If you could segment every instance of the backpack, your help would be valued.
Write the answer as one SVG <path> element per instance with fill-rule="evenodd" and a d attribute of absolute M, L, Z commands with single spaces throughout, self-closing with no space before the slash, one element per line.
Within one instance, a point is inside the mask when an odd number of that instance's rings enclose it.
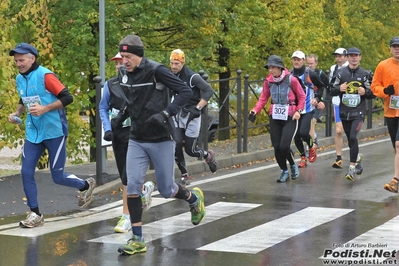
<path fill-rule="evenodd" d="M 306 87 L 308 87 L 314 89 L 316 92 L 318 88 L 313 84 L 310 78 L 309 72 L 310 70 L 307 66 L 304 73 L 304 81 L 299 77 L 293 74 L 294 70 L 292 68 L 290 72 L 292 76 L 296 78 L 300 84 L 302 88 L 306 95 Z"/>

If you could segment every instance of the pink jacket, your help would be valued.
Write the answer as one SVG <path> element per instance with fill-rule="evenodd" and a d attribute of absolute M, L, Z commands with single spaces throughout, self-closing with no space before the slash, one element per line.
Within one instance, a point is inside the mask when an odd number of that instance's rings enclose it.
<path fill-rule="evenodd" d="M 289 108 L 288 115 L 291 116 L 298 110 L 303 110 L 304 108 L 306 95 L 299 82 L 296 78 L 292 77 L 291 80 L 291 88 L 288 95 L 289 100 L 298 103 L 297 105 L 290 105 Z M 271 74 L 268 74 L 264 83 L 263 84 L 263 88 L 259 99 L 257 103 L 253 109 L 258 114 L 267 103 L 271 95 L 269 87 L 269 83 L 273 83 L 274 81 Z M 290 75 L 290 73 L 287 69 L 283 69 L 286 75 Z M 269 110 L 270 115 L 272 111 L 273 104 L 271 104 Z"/>

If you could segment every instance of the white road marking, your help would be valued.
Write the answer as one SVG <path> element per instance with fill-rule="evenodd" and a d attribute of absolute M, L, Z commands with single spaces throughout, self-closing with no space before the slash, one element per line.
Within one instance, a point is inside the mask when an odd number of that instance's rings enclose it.
<path fill-rule="evenodd" d="M 199 248 L 196 250 L 202 250 L 224 252 L 229 252 L 255 254 L 270 247 L 313 228 L 320 225 L 331 221 L 353 211 L 353 209 L 327 208 L 316 207 L 308 207 L 302 210 L 283 217 L 266 223 L 212 243 Z"/>
<path fill-rule="evenodd" d="M 143 225 L 143 233 L 146 242 L 148 242 L 175 234 L 187 230 L 210 223 L 217 220 L 227 217 L 259 207 L 261 204 L 238 203 L 224 202 L 218 202 L 208 206 L 206 206 L 206 217 L 199 225 L 195 226 L 191 223 L 191 216 L 190 212 L 185 213 Z M 111 243 L 116 244 L 124 244 L 131 236 L 130 232 L 127 234 L 112 234 L 89 240 L 89 242 Z"/>

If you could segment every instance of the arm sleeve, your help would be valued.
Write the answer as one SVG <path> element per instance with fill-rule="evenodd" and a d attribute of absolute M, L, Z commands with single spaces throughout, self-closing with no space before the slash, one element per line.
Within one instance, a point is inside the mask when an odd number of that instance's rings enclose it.
<path fill-rule="evenodd" d="M 339 73 L 338 72 L 335 76 L 335 79 L 330 91 L 330 95 L 333 96 L 338 96 L 340 93 L 341 78 L 341 74 Z"/>
<path fill-rule="evenodd" d="M 205 81 L 199 74 L 195 74 L 194 76 L 193 74 L 191 81 L 191 85 L 193 85 L 195 86 L 201 90 L 201 96 L 205 101 L 209 101 L 209 100 L 212 96 L 214 92 L 214 91 L 210 85 L 210 84 Z"/>
<path fill-rule="evenodd" d="M 54 74 L 50 73 L 49 73 L 47 74 L 46 74 L 44 79 L 45 81 L 45 86 L 47 90 L 53 94 L 60 100 L 64 107 L 68 105 L 73 102 L 73 97 L 65 87 Z"/>
<path fill-rule="evenodd" d="M 266 79 L 263 84 L 263 86 L 261 94 L 258 101 L 253 109 L 254 111 L 255 109 L 256 113 L 259 113 L 266 104 L 270 96 L 270 90 L 268 85 L 269 85 L 268 81 Z"/>
<path fill-rule="evenodd" d="M 101 119 L 104 131 L 105 132 L 112 130 L 111 124 L 109 118 L 109 105 L 110 97 L 108 85 L 108 82 L 105 82 L 104 85 L 102 92 L 102 96 L 100 102 L 99 108 L 100 118 Z"/>
<path fill-rule="evenodd" d="M 170 117 L 176 115 L 188 102 L 192 95 L 192 91 L 190 87 L 189 87 L 182 81 L 178 78 L 164 65 L 157 66 L 155 73 L 156 82 L 160 82 L 170 89 L 174 92 L 174 100 L 164 109 L 169 113 Z"/>
<path fill-rule="evenodd" d="M 382 76 L 382 68 L 380 64 L 376 68 L 371 85 L 371 89 L 374 95 L 383 99 L 388 98 L 391 96 L 384 93 L 384 88 Z"/>
<path fill-rule="evenodd" d="M 322 102 L 324 89 L 324 84 L 321 79 L 317 73 L 313 71 L 309 71 L 309 76 L 313 84 L 317 87 L 317 91 L 315 91 L 315 97 L 319 103 L 321 100 Z"/>

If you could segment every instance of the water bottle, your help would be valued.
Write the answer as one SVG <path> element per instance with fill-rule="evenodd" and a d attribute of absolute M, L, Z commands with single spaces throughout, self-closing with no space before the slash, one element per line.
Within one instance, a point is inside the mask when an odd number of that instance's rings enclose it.
<path fill-rule="evenodd" d="M 17 116 L 13 115 L 12 118 L 13 120 L 19 124 L 22 124 L 22 119 Z"/>

